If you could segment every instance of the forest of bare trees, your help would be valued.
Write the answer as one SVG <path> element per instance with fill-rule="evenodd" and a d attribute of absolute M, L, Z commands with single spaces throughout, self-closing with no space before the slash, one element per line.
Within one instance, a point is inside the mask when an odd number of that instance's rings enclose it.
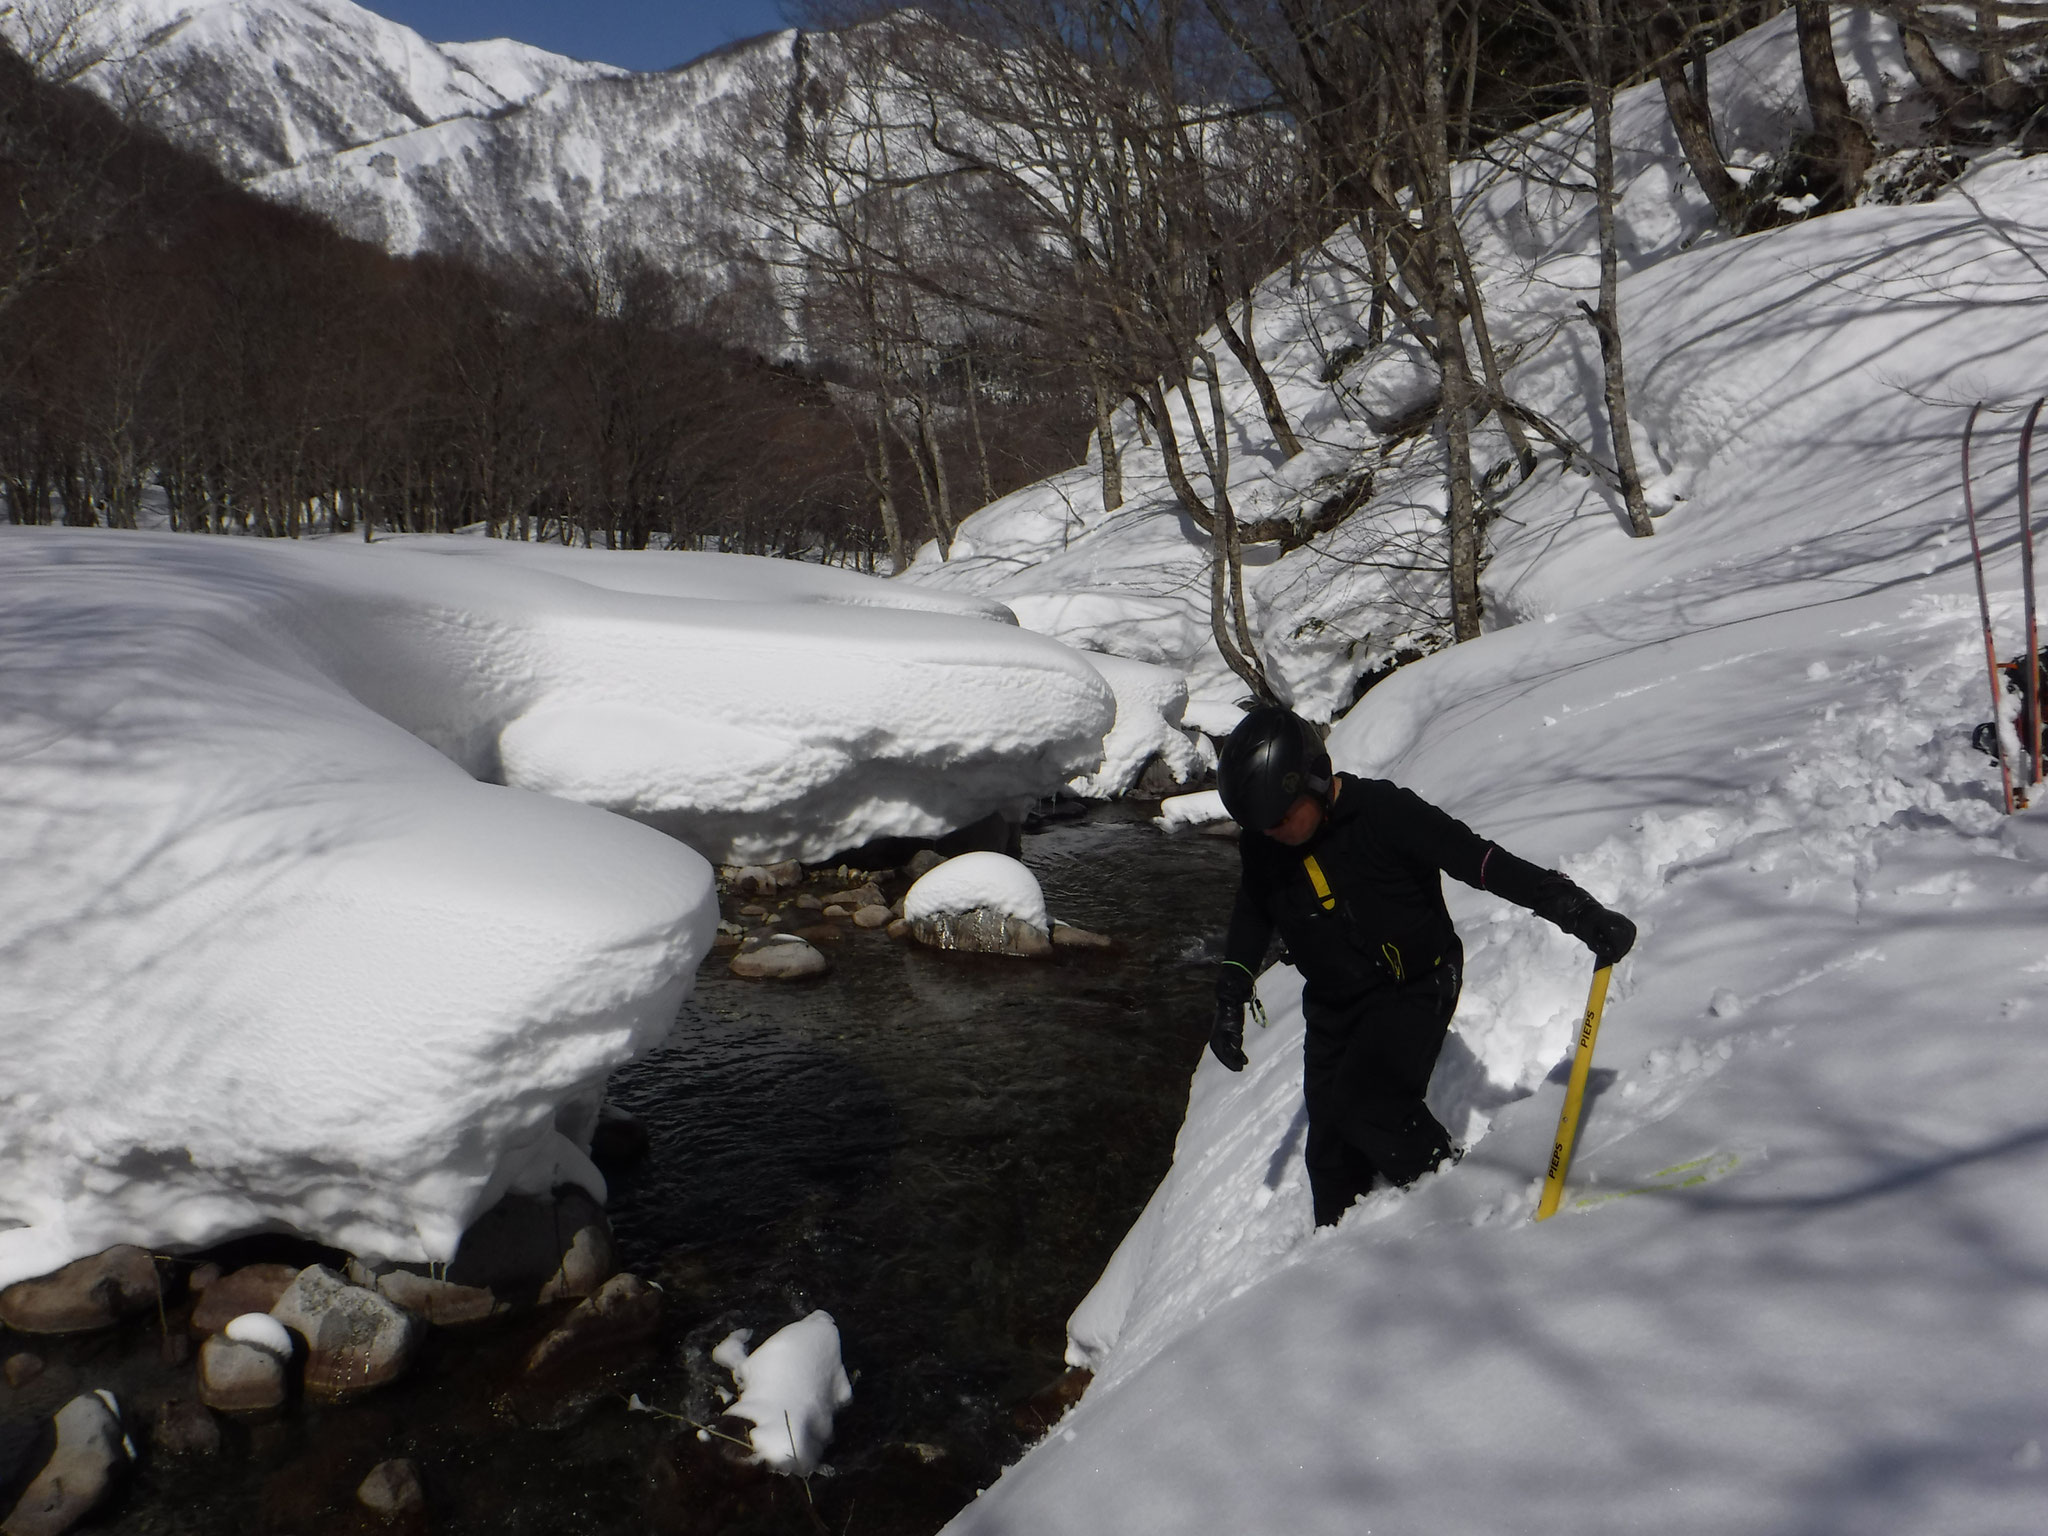
<path fill-rule="evenodd" d="M 1421 348 L 1438 376 L 1429 418 L 1443 461 L 1442 530 L 1434 549 L 1452 638 L 1477 634 L 1491 484 L 1474 461 L 1474 433 L 1491 422 L 1524 478 L 1548 452 L 1609 481 L 1636 535 L 1653 533 L 1629 434 L 1627 340 L 1617 300 L 1615 92 L 1654 79 L 1687 165 L 1731 234 L 1779 222 L 1798 193 L 1818 212 L 1853 201 L 1878 153 L 1872 130 L 1851 108 L 1829 45 L 1826 0 L 1793 0 L 1810 128 L 1769 176 L 1734 175 L 1718 148 L 1706 54 L 1784 6 L 1775 0 L 937 0 L 905 12 L 876 0 L 818 0 L 790 82 L 765 79 L 733 120 L 730 201 L 753 234 L 727 255 L 794 317 L 802 363 L 765 359 L 720 330 L 706 280 L 621 253 L 579 253 L 552 272 L 484 272 L 447 260 L 396 260 L 231 189 L 212 171 L 7 56 L 0 72 L 0 482 L 12 520 L 132 525 L 153 488 L 177 529 L 270 533 L 487 528 L 500 536 L 750 550 L 900 568 L 924 538 L 946 555 L 966 512 L 1094 447 L 1105 510 L 1125 500 L 1118 413 L 1158 452 L 1179 507 L 1208 541 L 1214 643 L 1255 694 L 1271 693 L 1244 599 L 1241 550 L 1248 541 L 1302 542 L 1371 503 L 1365 472 L 1283 523 L 1247 526 L 1232 503 L 1225 367 L 1248 383 L 1279 453 L 1302 447 L 1262 356 L 1256 304 L 1264 276 L 1343 234 L 1365 255 L 1373 343 L 1399 334 Z M 1579 442 L 1511 396 L 1458 208 L 1452 167 L 1519 128 L 1566 108 L 1590 109 L 1566 183 L 1597 211 L 1600 282 L 1581 310 L 1601 355 L 1598 443 Z M 1944 135 L 1985 140 L 2033 131 L 2043 98 L 2017 59 L 2048 37 L 2048 7 L 2031 0 L 1939 5 L 1886 5 Z"/>
<path fill-rule="evenodd" d="M 482 523 L 495 535 L 643 548 L 651 542 L 872 563 L 885 544 L 836 387 L 822 371 L 771 364 L 707 331 L 685 279 L 628 257 L 585 259 L 560 274 L 489 273 L 447 260 L 398 260 L 229 186 L 212 169 L 140 132 L 83 95 L 38 84 L 20 59 L 0 55 L 0 485 L 11 522 L 132 527 L 155 491 L 173 529 L 292 536 L 305 532 L 443 531 Z M 1009 489 L 1059 462 L 1058 404 L 989 423 L 989 485 Z M 938 437 L 947 455 L 961 455 L 960 432 L 949 422 Z"/>

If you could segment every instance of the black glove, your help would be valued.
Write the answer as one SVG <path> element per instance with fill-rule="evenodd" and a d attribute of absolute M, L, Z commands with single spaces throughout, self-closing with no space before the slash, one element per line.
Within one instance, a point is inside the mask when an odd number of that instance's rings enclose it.
<path fill-rule="evenodd" d="M 1533 911 L 1592 948 L 1598 967 L 1612 966 L 1630 951 L 1636 939 L 1636 926 L 1627 918 L 1604 907 L 1569 879 L 1554 872 L 1541 882 Z"/>
<path fill-rule="evenodd" d="M 1223 1066 L 1233 1072 L 1241 1072 L 1247 1064 L 1248 1058 L 1243 1048 L 1245 1003 L 1241 1001 L 1230 1001 L 1219 997 L 1208 1047 Z"/>

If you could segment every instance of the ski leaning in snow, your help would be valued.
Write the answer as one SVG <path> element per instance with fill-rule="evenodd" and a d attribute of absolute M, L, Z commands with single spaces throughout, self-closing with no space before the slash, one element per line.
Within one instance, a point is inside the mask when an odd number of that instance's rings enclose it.
<path fill-rule="evenodd" d="M 2042 750 L 2040 662 L 2031 514 L 2031 448 L 2037 420 L 2048 397 L 2037 398 L 2025 419 L 2020 440 L 2018 497 L 2024 603 L 2025 645 L 2021 659 L 2008 666 L 2015 676 L 2023 665 L 2026 673 L 2022 691 L 2026 703 L 2017 722 L 2025 737 L 2021 744 L 2029 756 L 2029 784 L 2042 782 Z M 1971 454 L 1975 424 L 1984 406 L 1981 401 L 1973 405 L 1967 420 L 1962 452 L 1962 487 L 1983 630 L 1993 709 L 1989 742 L 1977 742 L 1999 760 L 2006 814 L 2027 807 L 2026 790 L 2015 790 L 2011 767 L 2001 747 L 1998 728 L 2003 713 L 2005 688 L 2001 681 L 1972 482 Z"/>
<path fill-rule="evenodd" d="M 1577 1039 L 1573 1065 L 1536 1218 L 1540 1222 L 1554 1214 L 1561 1199 L 1607 991 L 1611 977 L 1611 965 L 1601 965 L 1594 973 L 1586 1011 Z"/>
<path fill-rule="evenodd" d="M 2029 723 L 2025 745 L 2030 757 L 2030 783 L 2037 784 L 2043 780 L 2039 639 L 2030 496 L 2030 457 L 2036 422 L 2048 397 L 2037 398 L 2026 419 L 2020 443 L 2018 501 L 2021 532 L 2021 550 L 2024 597 L 2026 692 L 2027 710 L 2022 718 Z"/>

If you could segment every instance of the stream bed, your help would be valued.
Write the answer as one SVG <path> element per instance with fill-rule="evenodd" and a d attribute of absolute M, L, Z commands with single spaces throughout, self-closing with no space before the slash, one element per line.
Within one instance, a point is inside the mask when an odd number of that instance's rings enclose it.
<path fill-rule="evenodd" d="M 356 1532 L 377 1529 L 351 1497 L 369 1464 L 404 1455 L 420 1465 L 435 1533 L 832 1532 L 834 1536 L 926 1536 L 989 1484 L 1060 1412 L 1065 1323 L 1166 1170 L 1210 1017 L 1213 947 L 1226 920 L 1237 860 L 1230 840 L 1158 833 L 1141 805 L 1124 803 L 1025 836 L 1023 852 L 1056 918 L 1115 938 L 1109 951 L 1063 949 L 1040 961 L 940 952 L 851 927 L 829 944 L 830 975 L 798 983 L 737 980 L 714 952 L 665 1045 L 615 1076 L 608 1096 L 646 1127 L 648 1154 L 610 1178 L 619 1264 L 664 1288 L 664 1326 L 652 1350 L 565 1398 L 534 1399 L 519 1390 L 516 1365 L 552 1316 L 434 1333 L 406 1380 L 358 1402 L 230 1428 L 218 1457 L 146 1459 L 124 1499 L 87 1529 L 133 1533 Z M 834 1315 L 855 1393 L 818 1476 L 735 1480 L 689 1426 L 715 1417 L 726 1376 L 708 1352 L 737 1327 L 762 1337 L 818 1307 Z M 156 1319 L 51 1351 L 51 1384 L 115 1385 L 136 1415 L 189 1386 L 189 1367 L 150 1366 Z M 628 1394 L 681 1419 L 628 1409 Z"/>

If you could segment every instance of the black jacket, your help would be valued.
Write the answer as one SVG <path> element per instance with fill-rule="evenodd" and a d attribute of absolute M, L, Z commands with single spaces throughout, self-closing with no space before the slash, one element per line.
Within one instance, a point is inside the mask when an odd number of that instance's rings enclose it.
<path fill-rule="evenodd" d="M 1218 990 L 1237 988 L 1246 972 L 1258 971 L 1275 930 L 1304 978 L 1304 994 L 1311 1003 L 1343 1004 L 1383 988 L 1417 980 L 1462 951 L 1443 898 L 1441 874 L 1531 907 L 1548 872 L 1508 853 L 1416 794 L 1390 782 L 1338 774 L 1336 798 L 1315 838 L 1293 849 L 1249 829 L 1240 838 L 1242 872 L 1225 948 L 1228 964 Z M 1312 857 L 1329 892 L 1319 892 L 1309 870 Z"/>

